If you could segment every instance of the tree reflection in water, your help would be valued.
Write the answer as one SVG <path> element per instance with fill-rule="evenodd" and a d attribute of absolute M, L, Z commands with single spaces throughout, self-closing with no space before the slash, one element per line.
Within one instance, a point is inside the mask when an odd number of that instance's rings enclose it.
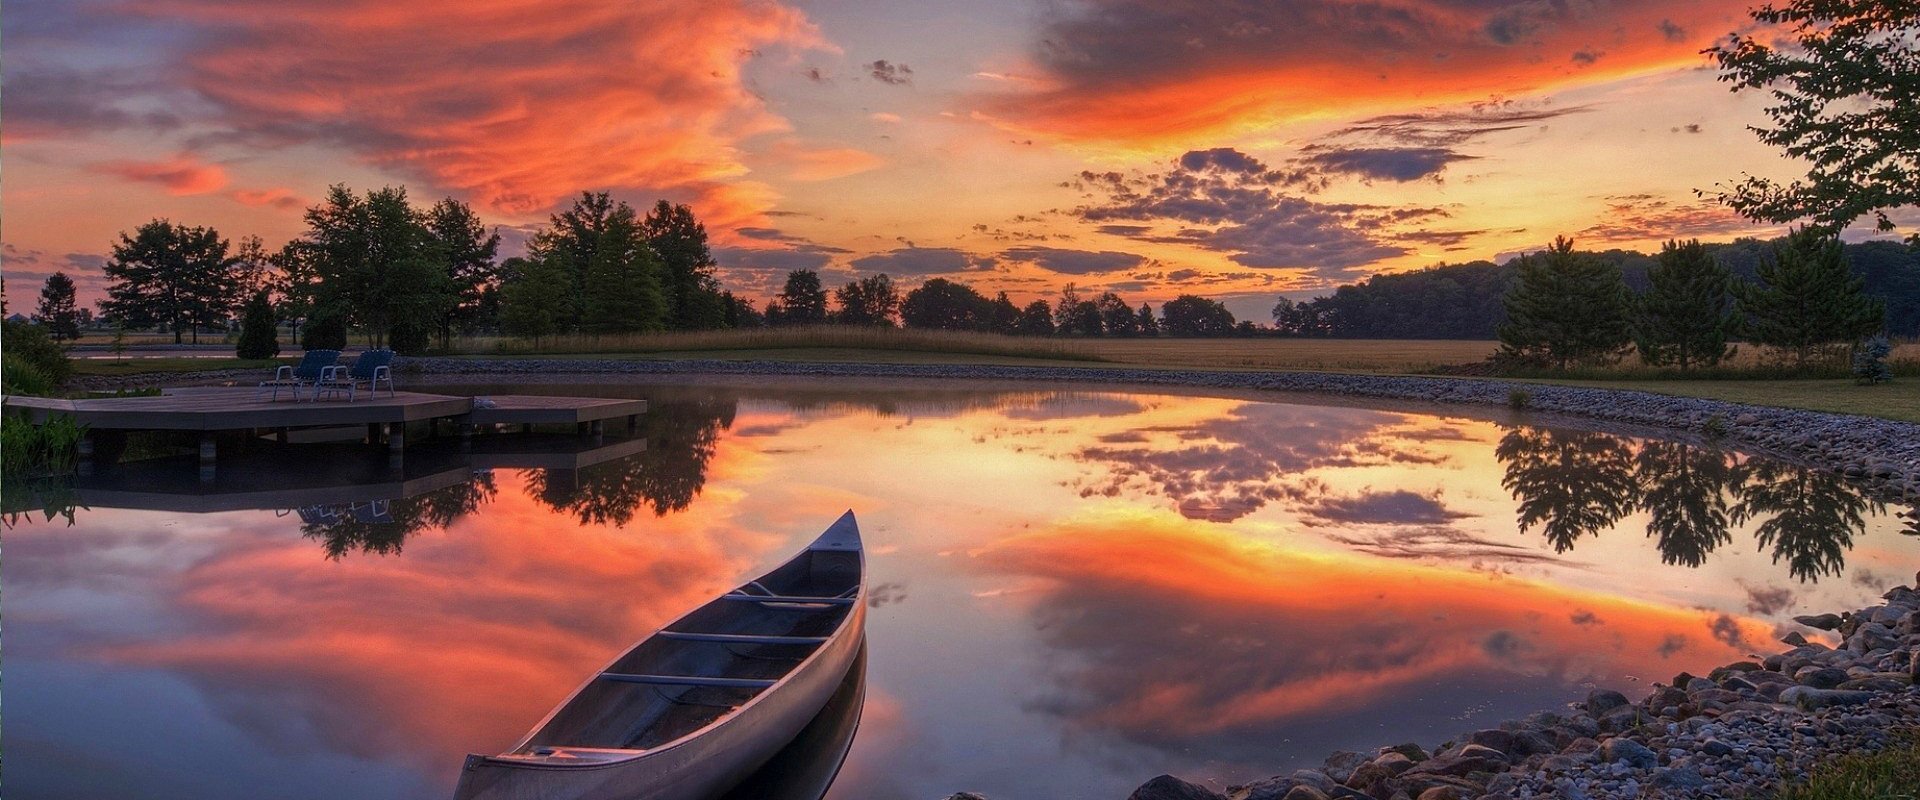
<path fill-rule="evenodd" d="M 298 509 L 303 536 L 320 541 L 328 559 L 337 560 L 352 552 L 382 555 L 399 554 L 408 536 L 425 530 L 446 528 L 492 499 L 498 493 L 491 471 L 477 471 L 465 482 L 412 497 L 365 501 L 342 505 L 311 506 Z"/>
<path fill-rule="evenodd" d="M 1568 552 L 1580 538 L 1611 527 L 1637 507 L 1649 514 L 1647 535 L 1655 538 L 1664 563 L 1699 567 L 1716 548 L 1731 541 L 1730 526 L 1757 522 L 1754 532 L 1760 549 L 1770 549 L 1775 564 L 1785 561 L 1793 578 L 1808 582 L 1840 572 L 1853 538 L 1865 530 L 1865 516 L 1884 512 L 1885 505 L 1868 497 L 1841 476 L 1775 461 L 1741 460 L 1716 449 L 1662 441 L 1642 442 L 1636 455 L 1626 439 L 1601 433 L 1516 427 L 1503 437 L 1495 454 L 1506 465 L 1502 483 L 1519 503 L 1518 520 L 1523 534 L 1538 524 L 1557 551 Z"/>
<path fill-rule="evenodd" d="M 631 521 L 643 502 L 658 516 L 686 509 L 701 492 L 721 431 L 731 427 L 737 410 L 737 399 L 712 395 L 691 399 L 653 400 L 644 416 L 641 434 L 646 438 L 646 450 L 633 456 L 576 470 L 560 469 L 534 470 L 529 476 L 527 491 L 533 497 L 553 509 L 573 514 L 583 524 L 613 524 L 621 527 Z"/>
<path fill-rule="evenodd" d="M 1579 539 L 1614 525 L 1634 508 L 1637 491 L 1632 453 L 1620 438 L 1597 433 L 1520 427 L 1505 434 L 1495 453 L 1507 467 L 1501 484 L 1519 500 L 1518 519 L 1522 534 L 1538 524 L 1557 552 L 1568 552 Z"/>
<path fill-rule="evenodd" d="M 1715 548 L 1731 541 L 1727 493 L 1739 484 L 1737 469 L 1730 455 L 1717 449 L 1694 447 L 1674 442 L 1650 441 L 1643 445 L 1635 461 L 1640 507 L 1649 514 L 1648 535 L 1655 537 L 1664 563 L 1700 567 Z"/>
<path fill-rule="evenodd" d="M 1815 581 L 1820 577 L 1839 574 L 1854 536 L 1865 529 L 1865 515 L 1882 513 L 1884 505 L 1861 494 L 1836 473 L 1815 471 L 1774 462 L 1749 462 L 1738 502 L 1731 511 L 1735 523 L 1744 524 L 1765 514 L 1773 515 L 1760 523 L 1754 532 L 1761 548 L 1771 547 L 1774 564 L 1786 559 L 1791 575 L 1803 581 Z"/>

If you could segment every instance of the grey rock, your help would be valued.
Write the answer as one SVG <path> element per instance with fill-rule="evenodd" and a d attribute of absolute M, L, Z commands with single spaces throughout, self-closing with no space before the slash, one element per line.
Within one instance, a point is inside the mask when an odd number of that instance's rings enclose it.
<path fill-rule="evenodd" d="M 1795 616 L 1792 621 L 1806 626 L 1823 630 L 1834 630 L 1839 628 L 1842 620 L 1838 614 L 1825 613 L 1825 614 Z"/>
<path fill-rule="evenodd" d="M 1830 689 L 1849 679 L 1847 673 L 1843 670 L 1832 667 L 1814 667 L 1810 666 L 1795 672 L 1794 679 L 1800 684 L 1818 689 Z"/>
<path fill-rule="evenodd" d="M 1780 703 L 1796 705 L 1803 710 L 1811 711 L 1834 706 L 1859 705 L 1870 702 L 1876 695 L 1872 692 L 1852 690 L 1822 689 L 1806 686 L 1795 686 L 1781 693 Z"/>
<path fill-rule="evenodd" d="M 1241 787 L 1229 794 L 1243 800 L 1283 800 L 1296 785 L 1292 780 L 1282 777 L 1274 777 L 1260 780 Z"/>
<path fill-rule="evenodd" d="M 1313 787 L 1304 785 L 1298 785 L 1293 787 L 1281 800 L 1329 800 L 1328 795 Z"/>
<path fill-rule="evenodd" d="M 1699 751 L 1711 756 L 1722 756 L 1729 755 L 1734 752 L 1734 748 L 1716 738 L 1708 738 L 1699 743 Z"/>
<path fill-rule="evenodd" d="M 1610 711 L 1629 705 L 1627 698 L 1619 692 L 1605 689 L 1596 689 L 1589 693 L 1584 705 L 1587 712 L 1595 718 L 1600 718 Z"/>
<path fill-rule="evenodd" d="M 1607 762 L 1624 763 L 1634 767 L 1645 768 L 1652 768 L 1658 765 L 1658 756 L 1650 749 L 1640 743 L 1624 737 L 1614 737 L 1601 744 L 1600 757 Z"/>
<path fill-rule="evenodd" d="M 1780 642 L 1794 646 L 1799 646 L 1807 644 L 1808 640 L 1798 631 L 1793 631 L 1781 638 Z"/>
<path fill-rule="evenodd" d="M 1360 753 L 1345 751 L 1339 751 L 1326 758 L 1322 770 L 1335 784 L 1343 784 L 1347 782 L 1357 768 L 1367 763 L 1369 759 Z"/>
<path fill-rule="evenodd" d="M 1658 770 L 1655 774 L 1652 784 L 1655 788 L 1689 790 L 1704 787 L 1707 783 L 1706 778 L 1697 770 L 1691 767 L 1678 767 Z"/>
<path fill-rule="evenodd" d="M 1225 796 L 1208 788 L 1191 783 L 1172 776 L 1163 774 L 1152 779 L 1138 788 L 1129 796 L 1129 800 L 1226 800 Z"/>

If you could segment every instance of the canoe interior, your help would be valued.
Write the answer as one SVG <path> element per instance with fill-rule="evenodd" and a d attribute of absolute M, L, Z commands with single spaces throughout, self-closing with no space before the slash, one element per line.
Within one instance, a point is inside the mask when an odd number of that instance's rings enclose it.
<path fill-rule="evenodd" d="M 652 749 L 672 742 L 722 720 L 767 688 L 666 685 L 625 682 L 601 677 L 593 680 L 511 755 L 541 755 L 543 750 L 562 748 Z M 771 680 L 780 680 L 819 648 L 818 644 L 711 642 L 674 639 L 656 635 L 637 644 L 604 672 L 613 674 Z M 838 632 L 854 607 L 847 604 L 768 603 L 733 600 L 723 597 L 707 603 L 664 629 L 671 632 L 764 636 L 829 637 Z M 809 549 L 767 575 L 731 593 L 820 598 L 856 597 L 862 575 L 859 551 Z"/>

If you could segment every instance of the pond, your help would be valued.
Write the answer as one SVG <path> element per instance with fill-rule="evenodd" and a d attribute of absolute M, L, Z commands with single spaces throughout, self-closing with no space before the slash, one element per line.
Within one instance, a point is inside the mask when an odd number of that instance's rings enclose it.
<path fill-rule="evenodd" d="M 1161 771 L 1224 785 L 1315 764 L 1331 750 L 1440 739 L 1580 697 L 1593 684 L 1635 689 L 1772 648 L 1794 614 L 1858 607 L 1920 568 L 1920 521 L 1830 475 L 1701 445 L 1536 425 L 1524 415 L 1459 416 L 1176 394 L 796 382 L 772 389 L 731 384 L 544 388 L 650 397 L 642 450 L 570 450 L 539 466 L 438 467 L 426 442 L 400 477 L 353 473 L 357 447 L 265 453 L 224 496 L 196 495 L 191 465 L 124 463 L 44 497 L 13 492 L 4 536 L 6 781 L 9 796 L 44 798 L 446 798 L 465 754 L 505 749 L 611 655 L 686 610 L 787 558 L 848 507 L 857 511 L 868 548 L 871 596 L 860 729 L 830 798 L 926 799 L 965 789 L 996 798 L 1119 798 Z M 26 502 L 73 502 L 70 517 L 18 511 Z"/>

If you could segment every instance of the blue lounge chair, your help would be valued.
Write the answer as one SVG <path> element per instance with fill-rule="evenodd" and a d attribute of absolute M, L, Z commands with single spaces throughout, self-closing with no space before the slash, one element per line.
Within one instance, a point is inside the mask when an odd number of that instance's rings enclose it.
<path fill-rule="evenodd" d="M 283 388 L 290 390 L 294 399 L 298 401 L 301 387 L 317 385 L 325 376 L 328 369 L 332 369 L 338 360 L 340 354 L 339 350 L 306 350 L 298 365 L 282 365 L 277 367 L 274 378 L 259 382 L 255 398 L 270 392 L 270 399 L 277 400 L 277 392 Z"/>
<path fill-rule="evenodd" d="M 376 393 L 381 383 L 385 383 L 391 396 L 396 395 L 390 366 L 394 353 L 387 349 L 365 351 L 360 354 L 351 366 L 336 366 L 328 369 L 314 388 L 314 400 L 318 401 L 322 395 L 345 391 L 349 402 L 354 401 L 357 386 L 363 382 L 367 384 L 370 391 Z"/>

